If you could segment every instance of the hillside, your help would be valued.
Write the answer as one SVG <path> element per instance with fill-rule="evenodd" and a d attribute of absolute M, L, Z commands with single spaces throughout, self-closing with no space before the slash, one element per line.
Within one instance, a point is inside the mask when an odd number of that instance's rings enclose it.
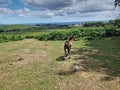
<path fill-rule="evenodd" d="M 64 54 L 63 49 L 63 45 L 64 41 L 39 41 L 35 39 L 25 39 L 20 41 L 12 42 L 0 43 L 0 90 L 53 90 L 119 90 L 120 86 L 120 50 L 119 52 L 120 46 L 120 37 L 113 37 L 111 38 L 106 38 L 93 40 L 87 41 L 89 40 L 83 40 L 75 41 L 73 44 L 71 54 L 71 59 L 69 59 L 63 60 L 63 56 Z M 74 70 L 76 65 L 78 65 L 79 69 L 78 71 Z"/>

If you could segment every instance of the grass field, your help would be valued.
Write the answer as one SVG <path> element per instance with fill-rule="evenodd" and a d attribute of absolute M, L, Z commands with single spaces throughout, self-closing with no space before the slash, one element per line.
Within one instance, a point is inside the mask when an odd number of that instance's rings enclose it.
<path fill-rule="evenodd" d="M 2 43 L 0 43 L 0 90 L 119 90 L 120 86 L 120 37 L 114 37 L 110 38 L 98 39 L 89 41 L 85 40 L 81 40 L 73 42 L 73 44 L 71 52 L 71 59 L 69 59 L 63 60 L 64 50 L 63 52 L 63 47 L 64 41 L 40 41 L 33 39 L 26 39 L 21 41 Z M 78 66 L 78 71 L 74 70 L 76 65 Z"/>

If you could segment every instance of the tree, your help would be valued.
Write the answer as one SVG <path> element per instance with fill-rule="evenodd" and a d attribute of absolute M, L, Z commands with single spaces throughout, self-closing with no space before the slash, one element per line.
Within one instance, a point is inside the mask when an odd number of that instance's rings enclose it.
<path fill-rule="evenodd" d="M 105 23 L 103 22 L 86 22 L 86 23 L 82 25 L 85 27 L 96 27 L 101 26 L 105 26 Z"/>
<path fill-rule="evenodd" d="M 120 28 L 120 19 L 116 19 L 114 20 L 110 20 L 108 24 L 111 25 L 116 26 L 114 27 Z"/>
<path fill-rule="evenodd" d="M 115 7 L 119 7 L 120 5 L 120 0 L 115 0 L 114 3 Z"/>

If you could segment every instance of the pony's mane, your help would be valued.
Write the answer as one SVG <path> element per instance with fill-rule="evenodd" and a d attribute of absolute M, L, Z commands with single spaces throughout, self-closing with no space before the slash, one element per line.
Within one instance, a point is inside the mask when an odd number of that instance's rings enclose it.
<path fill-rule="evenodd" d="M 69 40 L 71 40 L 76 37 L 73 35 L 69 37 Z"/>

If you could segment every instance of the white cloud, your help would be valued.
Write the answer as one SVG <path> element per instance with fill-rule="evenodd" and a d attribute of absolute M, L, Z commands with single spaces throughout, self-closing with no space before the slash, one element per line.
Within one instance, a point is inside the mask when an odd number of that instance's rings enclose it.
<path fill-rule="evenodd" d="M 7 8 L 0 8 L 0 13 L 9 14 L 11 14 L 13 11 Z"/>
<path fill-rule="evenodd" d="M 93 13 L 98 12 L 109 11 L 114 12 L 114 1 L 112 0 L 22 0 L 23 2 L 28 4 L 29 5 L 33 5 L 31 6 L 38 7 L 42 13 L 44 11 L 42 10 L 52 12 L 53 15 L 50 16 L 68 16 L 66 15 L 70 16 L 74 16 L 85 13 L 91 13 L 91 12 Z"/>
<path fill-rule="evenodd" d="M 117 14 L 118 16 L 120 10 L 119 8 L 115 9 L 114 8 L 114 0 L 20 0 L 26 4 L 23 5 L 25 5 L 22 9 L 12 10 L 8 8 L 0 8 L 0 17 L 10 14 L 12 15 L 16 15 L 17 17 L 30 18 L 30 19 L 33 18 L 49 18 L 66 17 L 64 18 L 68 17 L 72 17 L 70 18 L 76 17 L 81 19 L 84 18 L 97 19 L 102 18 L 100 19 L 106 18 L 110 18 L 117 17 Z M 35 10 L 31 8 L 29 8 L 29 6 L 36 7 L 38 8 Z M 10 0 L 3 0 L 8 2 Z M 26 5 L 27 3 L 27 7 Z"/>
<path fill-rule="evenodd" d="M 7 8 L 0 8 L 0 19 L 4 17 L 8 17 L 13 14 L 13 11 Z"/>
<path fill-rule="evenodd" d="M 26 8 L 15 10 L 14 13 L 16 13 L 18 16 L 28 18 L 34 17 L 32 18 L 38 17 L 45 18 L 49 18 L 54 16 L 54 13 L 50 12 L 49 10 L 41 11 L 37 10 L 39 11 L 33 11 L 28 8 L 24 7 Z"/>
<path fill-rule="evenodd" d="M 85 13 L 86 12 L 94 12 L 107 11 L 113 11 L 114 5 L 114 1 L 112 0 L 94 0 L 90 1 L 92 0 L 87 0 L 87 1 L 82 3 L 82 7 L 78 7 L 81 8 L 80 11 L 81 12 Z"/>
<path fill-rule="evenodd" d="M 29 4 L 27 5 L 31 5 L 37 7 L 41 9 L 56 10 L 61 10 L 62 9 L 75 7 L 80 9 L 78 10 L 82 9 L 81 8 L 86 10 L 89 9 L 89 11 L 92 11 L 93 8 L 93 10 L 96 9 L 96 10 L 111 9 L 114 5 L 114 1 L 112 0 L 22 0 L 23 2 Z"/>
<path fill-rule="evenodd" d="M 0 7 L 3 7 L 1 8 L 6 7 L 7 7 L 11 5 L 12 3 L 12 1 L 10 0 L 0 0 Z"/>
<path fill-rule="evenodd" d="M 76 3 L 78 0 L 22 0 L 23 2 L 33 6 L 35 6 L 41 9 L 55 10 L 59 10 L 64 8 L 67 7 L 71 6 L 71 5 Z"/>

